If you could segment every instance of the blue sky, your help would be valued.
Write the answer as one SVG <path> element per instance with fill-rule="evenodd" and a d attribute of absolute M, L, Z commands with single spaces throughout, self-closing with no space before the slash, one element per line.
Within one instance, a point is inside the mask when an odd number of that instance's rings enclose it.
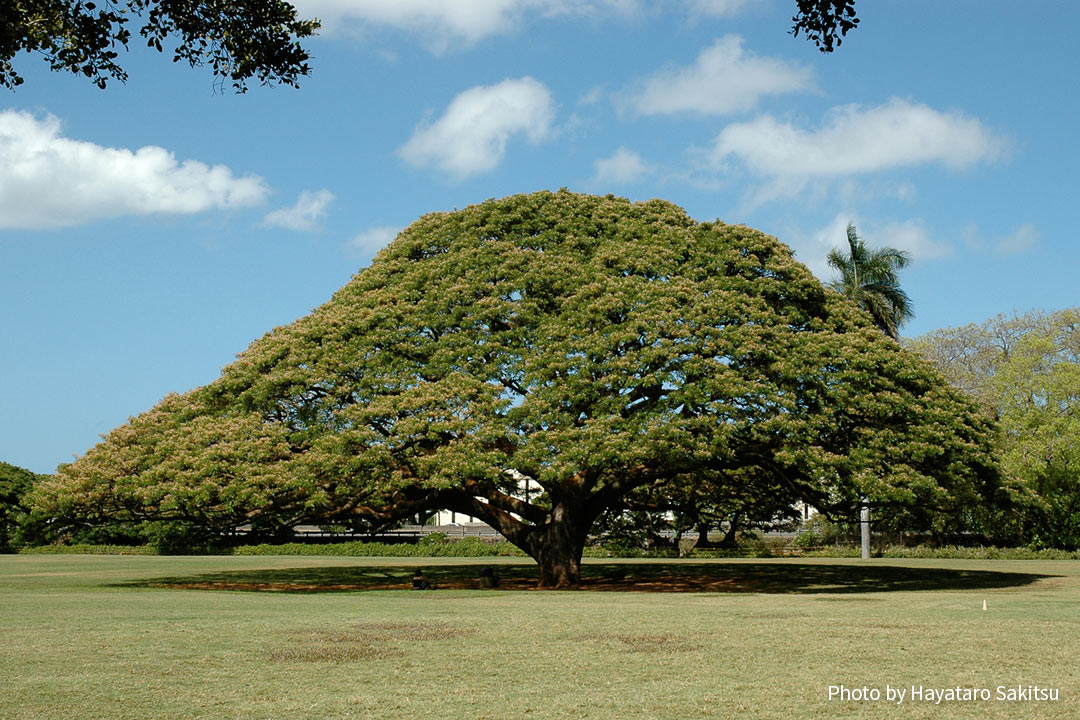
<path fill-rule="evenodd" d="M 698 219 L 750 224 L 789 244 L 805 264 L 827 280 L 824 257 L 852 220 L 867 243 L 905 248 L 916 260 L 902 277 L 917 312 L 905 336 L 1021 310 L 1077 306 L 1078 98 L 1080 55 L 1071 32 L 1080 22 L 1080 3 L 1043 1 L 1018 14 L 1016 2 L 972 0 L 856 3 L 862 23 L 831 56 L 788 34 L 794 0 L 396 0 L 301 0 L 296 7 L 325 21 L 322 33 L 309 44 L 314 72 L 298 89 L 253 87 L 245 96 L 216 91 L 209 70 L 174 65 L 164 56 L 137 48 L 122 57 L 131 79 L 101 91 L 77 77 L 53 73 L 33 55 L 16 58 L 26 84 L 0 97 L 0 459 L 44 473 L 86 451 L 106 432 L 167 394 L 210 382 L 251 340 L 323 303 L 401 229 L 420 215 L 516 193 L 558 188 L 673 201 Z"/>

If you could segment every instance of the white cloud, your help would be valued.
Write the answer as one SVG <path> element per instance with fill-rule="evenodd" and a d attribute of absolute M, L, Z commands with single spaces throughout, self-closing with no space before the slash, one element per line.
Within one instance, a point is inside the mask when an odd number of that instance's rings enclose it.
<path fill-rule="evenodd" d="M 603 97 L 606 91 L 605 84 L 600 84 L 593 87 L 581 96 L 578 101 L 578 106 L 589 106 L 598 103 Z"/>
<path fill-rule="evenodd" d="M 329 31 L 341 30 L 352 32 L 389 28 L 419 34 L 432 52 L 442 53 L 456 44 L 468 46 L 490 36 L 518 31 L 529 20 L 536 17 L 544 18 L 623 15 L 634 15 L 639 9 L 639 0 L 295 0 L 294 4 L 304 17 L 318 16 Z"/>
<path fill-rule="evenodd" d="M 592 181 L 595 184 L 626 184 L 635 182 L 651 169 L 636 152 L 620 146 L 610 157 L 597 159 L 595 163 L 596 172 Z"/>
<path fill-rule="evenodd" d="M 458 179 L 492 170 L 503 160 L 510 136 L 523 135 L 529 142 L 538 143 L 549 135 L 554 114 L 554 101 L 547 87 L 530 77 L 509 79 L 495 85 L 472 87 L 455 97 L 442 116 L 432 123 L 419 126 L 412 136 L 398 151 L 404 160 L 415 166 L 433 166 Z"/>
<path fill-rule="evenodd" d="M 710 47 L 702 51 L 693 65 L 662 70 L 644 79 L 636 89 L 624 93 L 621 104 L 638 115 L 656 115 L 688 112 L 706 115 L 724 115 L 753 109 L 763 96 L 808 91 L 814 88 L 813 73 L 809 68 L 784 60 L 759 56 L 743 49 L 741 36 L 729 35 L 719 39 Z"/>
<path fill-rule="evenodd" d="M 945 259 L 953 256 L 955 248 L 951 244 L 935 241 L 921 220 L 877 223 L 860 221 L 856 214 L 851 212 L 840 212 L 822 228 L 809 234 L 792 229 L 783 240 L 795 250 L 798 259 L 823 281 L 831 280 L 837 274 L 826 262 L 827 253 L 834 248 L 846 253 L 848 248 L 846 230 L 848 223 L 855 223 L 858 235 L 870 249 L 889 247 L 907 251 L 914 262 Z"/>
<path fill-rule="evenodd" d="M 1034 246 L 1038 239 L 1039 234 L 1037 228 L 1032 224 L 1028 223 L 1021 226 L 1011 234 L 998 240 L 994 245 L 994 253 L 1002 255 L 1009 255 L 1023 252 Z"/>
<path fill-rule="evenodd" d="M 376 252 L 390 243 L 401 232 L 402 228 L 390 226 L 381 226 L 368 229 L 355 235 L 348 243 L 353 250 L 364 252 Z"/>
<path fill-rule="evenodd" d="M 799 252 L 800 259 L 821 279 L 828 280 L 834 272 L 827 264 L 826 256 L 831 249 L 842 248 L 846 240 L 846 229 L 848 224 L 854 222 L 857 228 L 859 224 L 852 213 L 840 212 L 829 223 L 815 232 L 812 237 L 814 243 L 809 247 L 803 247 L 803 252 Z"/>
<path fill-rule="evenodd" d="M 965 245 L 973 251 L 984 251 L 987 247 L 994 255 L 1013 255 L 1025 252 L 1035 246 L 1040 234 L 1036 226 L 1031 223 L 1025 223 L 1016 228 L 1013 232 L 1006 236 L 988 239 L 980 236 L 978 229 L 974 224 L 965 227 L 963 236 Z"/>
<path fill-rule="evenodd" d="M 389 29 L 418 35 L 430 51 L 438 54 L 457 47 L 469 47 L 489 37 L 516 33 L 537 20 L 588 20 L 603 23 L 621 19 L 630 20 L 651 17 L 674 9 L 684 12 L 692 21 L 701 18 L 730 17 L 755 4 L 761 5 L 761 0 L 666 0 L 662 2 L 641 0 L 292 0 L 302 17 L 319 17 L 326 32 L 367 36 Z"/>
<path fill-rule="evenodd" d="M 752 173 L 763 176 L 797 178 L 834 177 L 876 172 L 895 168 L 937 163 L 957 170 L 1001 155 L 1005 144 L 975 118 L 955 112 L 941 112 L 922 104 L 895 99 L 870 109 L 852 105 L 832 109 L 824 127 L 814 131 L 807 131 L 765 115 L 752 121 L 728 125 L 715 140 L 712 156 L 714 165 L 722 166 L 732 159 L 740 162 Z"/>
<path fill-rule="evenodd" d="M 872 234 L 865 235 L 864 240 L 871 248 L 890 247 L 908 252 L 914 261 L 933 260 L 951 257 L 954 253 L 954 248 L 951 244 L 934 241 L 929 231 L 921 221 L 906 221 L 895 223 L 889 223 L 870 227 Z M 863 237 L 861 228 L 858 233 Z"/>
<path fill-rule="evenodd" d="M 302 191 L 294 205 L 290 207 L 277 209 L 264 216 L 263 225 L 278 227 L 294 230 L 311 232 L 319 229 L 319 222 L 325 214 L 327 208 L 335 197 L 329 190 L 324 189 L 317 191 Z"/>
<path fill-rule="evenodd" d="M 735 15 L 742 11 L 748 5 L 761 0 L 689 0 L 688 4 L 691 15 L 714 17 L 719 17 Z"/>
<path fill-rule="evenodd" d="M 255 176 L 235 177 L 230 169 L 222 165 L 210 166 L 193 160 L 177 161 L 174 155 L 161 147 L 147 146 L 134 150 L 110 148 L 61 136 L 60 120 L 50 115 L 41 119 L 28 112 L 0 111 L 0 228 L 40 229 L 73 226 L 107 218 L 161 214 L 188 214 L 254 205 L 263 202 L 269 190 L 263 180 Z"/>

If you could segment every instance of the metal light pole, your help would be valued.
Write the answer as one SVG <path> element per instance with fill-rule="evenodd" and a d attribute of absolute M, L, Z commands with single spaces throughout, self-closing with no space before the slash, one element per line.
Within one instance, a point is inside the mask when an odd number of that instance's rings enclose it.
<path fill-rule="evenodd" d="M 870 507 L 867 498 L 863 497 L 862 501 L 860 517 L 861 535 L 861 555 L 862 559 L 870 559 Z"/>

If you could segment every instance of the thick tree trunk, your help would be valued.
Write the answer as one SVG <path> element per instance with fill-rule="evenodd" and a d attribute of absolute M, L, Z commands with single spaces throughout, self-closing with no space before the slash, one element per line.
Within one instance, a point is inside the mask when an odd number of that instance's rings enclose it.
<path fill-rule="evenodd" d="M 582 553 L 592 524 L 605 505 L 580 488 L 580 478 L 575 478 L 579 481 L 577 487 L 572 479 L 561 485 L 548 488 L 547 494 L 553 504 L 546 508 L 528 505 L 517 499 L 491 493 L 492 500 L 483 501 L 482 487 L 470 488 L 469 492 L 445 492 L 438 499 L 448 507 L 459 508 L 459 512 L 468 512 L 487 521 L 512 543 L 524 551 L 537 562 L 540 570 L 539 587 L 546 589 L 576 589 L 581 585 L 580 570 Z M 611 493 L 611 497 L 617 499 L 621 493 Z"/>
<path fill-rule="evenodd" d="M 707 523 L 699 523 L 697 526 L 697 530 L 698 536 L 694 546 L 695 548 L 704 549 L 710 549 L 716 547 L 716 544 L 709 540 L 708 535 L 710 528 Z"/>
<path fill-rule="evenodd" d="M 552 510 L 547 523 L 535 529 L 530 538 L 529 554 L 538 562 L 540 572 L 539 587 L 546 589 L 576 589 L 580 587 L 580 566 L 584 545 L 591 522 L 587 521 L 580 506 L 568 502 L 556 505 Z"/>
<path fill-rule="evenodd" d="M 740 518 L 737 513 L 730 521 L 728 529 L 718 545 L 719 548 L 734 549 L 738 547 L 737 534 L 741 525 L 739 525 Z"/>
<path fill-rule="evenodd" d="M 537 560 L 540 570 L 539 587 L 543 589 L 576 589 L 580 587 L 580 568 L 582 548 L 557 548 L 550 545 L 541 549 Z"/>

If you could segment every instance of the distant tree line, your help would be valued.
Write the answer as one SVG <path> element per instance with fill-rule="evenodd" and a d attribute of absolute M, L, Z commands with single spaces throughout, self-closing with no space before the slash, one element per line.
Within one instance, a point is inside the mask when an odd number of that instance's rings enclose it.
<path fill-rule="evenodd" d="M 14 547 L 24 544 L 33 544 L 40 539 L 31 532 L 29 495 L 35 484 L 44 477 L 20 467 L 0 461 L 0 552 L 8 552 Z"/>
<path fill-rule="evenodd" d="M 907 347 L 929 359 L 951 383 L 978 401 L 986 413 L 997 419 L 998 428 L 997 442 L 1001 467 L 1012 502 L 1010 511 L 993 512 L 982 519 L 986 532 L 1001 544 L 1021 544 L 1069 549 L 1080 549 L 1080 307 L 1055 311 L 1034 311 L 1008 316 L 1002 315 L 984 322 L 935 331 L 905 343 Z"/>

